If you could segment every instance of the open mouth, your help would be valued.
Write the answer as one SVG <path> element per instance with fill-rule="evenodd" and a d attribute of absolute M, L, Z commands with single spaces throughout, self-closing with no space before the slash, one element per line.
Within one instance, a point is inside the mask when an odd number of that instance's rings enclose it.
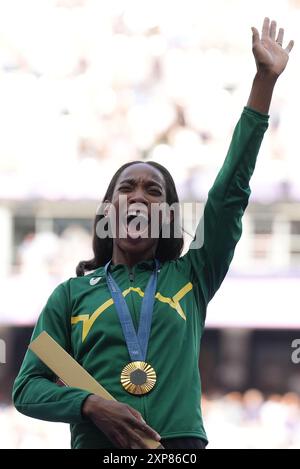
<path fill-rule="evenodd" d="M 148 212 L 139 210 L 131 210 L 129 209 L 127 214 L 126 221 L 126 230 L 128 237 L 135 239 L 148 237 L 148 229 L 150 225 L 150 218 Z"/>

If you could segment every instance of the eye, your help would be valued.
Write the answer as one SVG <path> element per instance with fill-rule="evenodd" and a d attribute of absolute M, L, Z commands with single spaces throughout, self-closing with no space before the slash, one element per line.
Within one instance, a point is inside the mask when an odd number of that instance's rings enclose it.
<path fill-rule="evenodd" d="M 155 187 L 151 187 L 149 188 L 148 189 L 148 193 L 152 195 L 159 196 L 161 196 L 162 193 L 160 189 Z"/>
<path fill-rule="evenodd" d="M 130 192 L 132 189 L 132 187 L 128 185 L 122 185 L 124 186 L 120 186 L 118 190 L 121 192 Z"/>

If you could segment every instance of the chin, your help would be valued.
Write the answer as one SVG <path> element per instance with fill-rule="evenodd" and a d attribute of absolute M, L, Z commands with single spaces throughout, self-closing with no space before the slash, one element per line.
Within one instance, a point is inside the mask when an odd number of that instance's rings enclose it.
<path fill-rule="evenodd" d="M 117 244 L 120 249 L 129 253 L 134 253 L 136 254 L 141 253 L 145 251 L 149 251 L 152 247 L 156 248 L 157 241 L 156 239 L 142 238 L 132 238 L 128 237 L 126 238 L 117 240 Z"/>

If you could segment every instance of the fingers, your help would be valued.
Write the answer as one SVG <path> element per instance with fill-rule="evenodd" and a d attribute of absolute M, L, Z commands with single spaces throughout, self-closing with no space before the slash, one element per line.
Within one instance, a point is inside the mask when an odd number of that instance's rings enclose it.
<path fill-rule="evenodd" d="M 275 41 L 276 32 L 276 28 L 277 26 L 276 21 L 272 21 L 270 26 L 270 30 L 269 35 L 271 39 Z"/>
<path fill-rule="evenodd" d="M 276 42 L 282 46 L 283 42 L 284 33 L 284 29 L 282 28 L 280 28 L 278 34 L 277 39 L 276 37 Z"/>
<path fill-rule="evenodd" d="M 149 426 L 147 424 L 140 413 L 131 407 L 129 405 L 127 408 L 134 417 L 129 419 L 128 418 L 128 422 L 132 427 L 135 431 L 135 429 L 143 433 L 150 438 L 155 439 L 153 440 L 159 441 L 160 439 L 160 435 L 154 430 Z"/>
<path fill-rule="evenodd" d="M 259 41 L 260 39 L 259 33 L 257 29 L 254 27 L 251 28 L 252 32 L 252 41 L 253 45 Z"/>
<path fill-rule="evenodd" d="M 155 430 L 154 430 L 145 423 L 144 424 L 144 420 L 138 420 L 134 418 L 128 421 L 126 427 L 124 427 L 122 433 L 126 438 L 126 444 L 121 446 L 125 448 L 138 449 L 149 449 L 146 442 L 144 440 L 147 438 L 149 438 L 156 441 L 160 441 L 160 437 Z M 117 439 L 120 441 L 120 438 Z"/>
<path fill-rule="evenodd" d="M 135 431 L 136 432 L 133 431 L 129 432 L 129 448 L 134 449 L 149 449 L 149 448 L 146 443 L 143 439 L 144 435 L 139 434 L 139 432 Z"/>
<path fill-rule="evenodd" d="M 160 435 L 153 429 L 144 422 L 144 420 L 138 420 L 134 418 L 127 423 L 130 423 L 130 427 L 140 435 L 142 434 L 144 436 L 153 439 L 157 441 L 160 441 Z"/>
<path fill-rule="evenodd" d="M 263 23 L 262 32 L 262 39 L 267 38 L 265 37 L 269 37 L 270 21 L 271 20 L 267 17 L 266 16 Z"/>
<path fill-rule="evenodd" d="M 294 42 L 295 41 L 291 40 L 288 45 L 285 49 L 286 52 L 289 53 L 290 53 L 294 45 Z"/>
<path fill-rule="evenodd" d="M 150 427 L 142 420 L 137 419 L 131 415 L 130 415 L 120 420 L 117 424 L 107 430 L 106 434 L 111 441 L 119 448 L 130 449 L 149 449 L 146 439 L 150 438 L 151 439 L 156 441 L 160 441 L 160 436 Z"/>
<path fill-rule="evenodd" d="M 277 23 L 273 19 L 270 23 L 270 19 L 267 17 L 265 17 L 263 22 L 261 38 L 263 40 L 268 38 L 274 41 L 276 40 L 276 43 L 280 45 L 282 47 L 284 36 L 284 29 L 282 28 L 279 29 L 277 37 L 276 39 L 276 36 Z M 253 37 L 252 35 L 253 44 L 260 40 L 259 35 L 259 34 L 256 28 L 252 27 L 251 30 L 252 28 Z M 290 53 L 294 45 L 294 41 L 292 39 L 284 50 L 288 53 Z"/>
<path fill-rule="evenodd" d="M 94 402 L 96 398 L 96 403 L 89 412 L 85 413 L 91 420 L 109 439 L 117 448 L 140 448 L 149 449 L 147 439 L 158 441 L 161 439 L 157 432 L 147 425 L 140 413 L 128 405 L 112 401 L 107 401 L 101 398 L 90 396 L 85 402 L 91 401 Z"/>
<path fill-rule="evenodd" d="M 138 419 L 138 420 L 142 420 L 144 423 L 144 420 L 142 416 L 139 412 L 132 408 L 133 407 L 128 406 L 128 410 L 132 413 L 132 415 Z"/>

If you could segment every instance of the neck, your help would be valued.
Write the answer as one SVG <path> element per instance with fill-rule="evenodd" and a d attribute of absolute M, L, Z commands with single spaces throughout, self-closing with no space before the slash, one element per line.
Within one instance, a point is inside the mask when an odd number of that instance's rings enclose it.
<path fill-rule="evenodd" d="M 112 260 L 112 264 L 116 265 L 117 264 L 122 264 L 126 265 L 131 268 L 139 262 L 154 259 L 155 257 L 156 246 L 151 246 L 149 249 L 142 252 L 133 253 L 124 251 L 119 248 L 115 243 L 113 249 Z"/>

